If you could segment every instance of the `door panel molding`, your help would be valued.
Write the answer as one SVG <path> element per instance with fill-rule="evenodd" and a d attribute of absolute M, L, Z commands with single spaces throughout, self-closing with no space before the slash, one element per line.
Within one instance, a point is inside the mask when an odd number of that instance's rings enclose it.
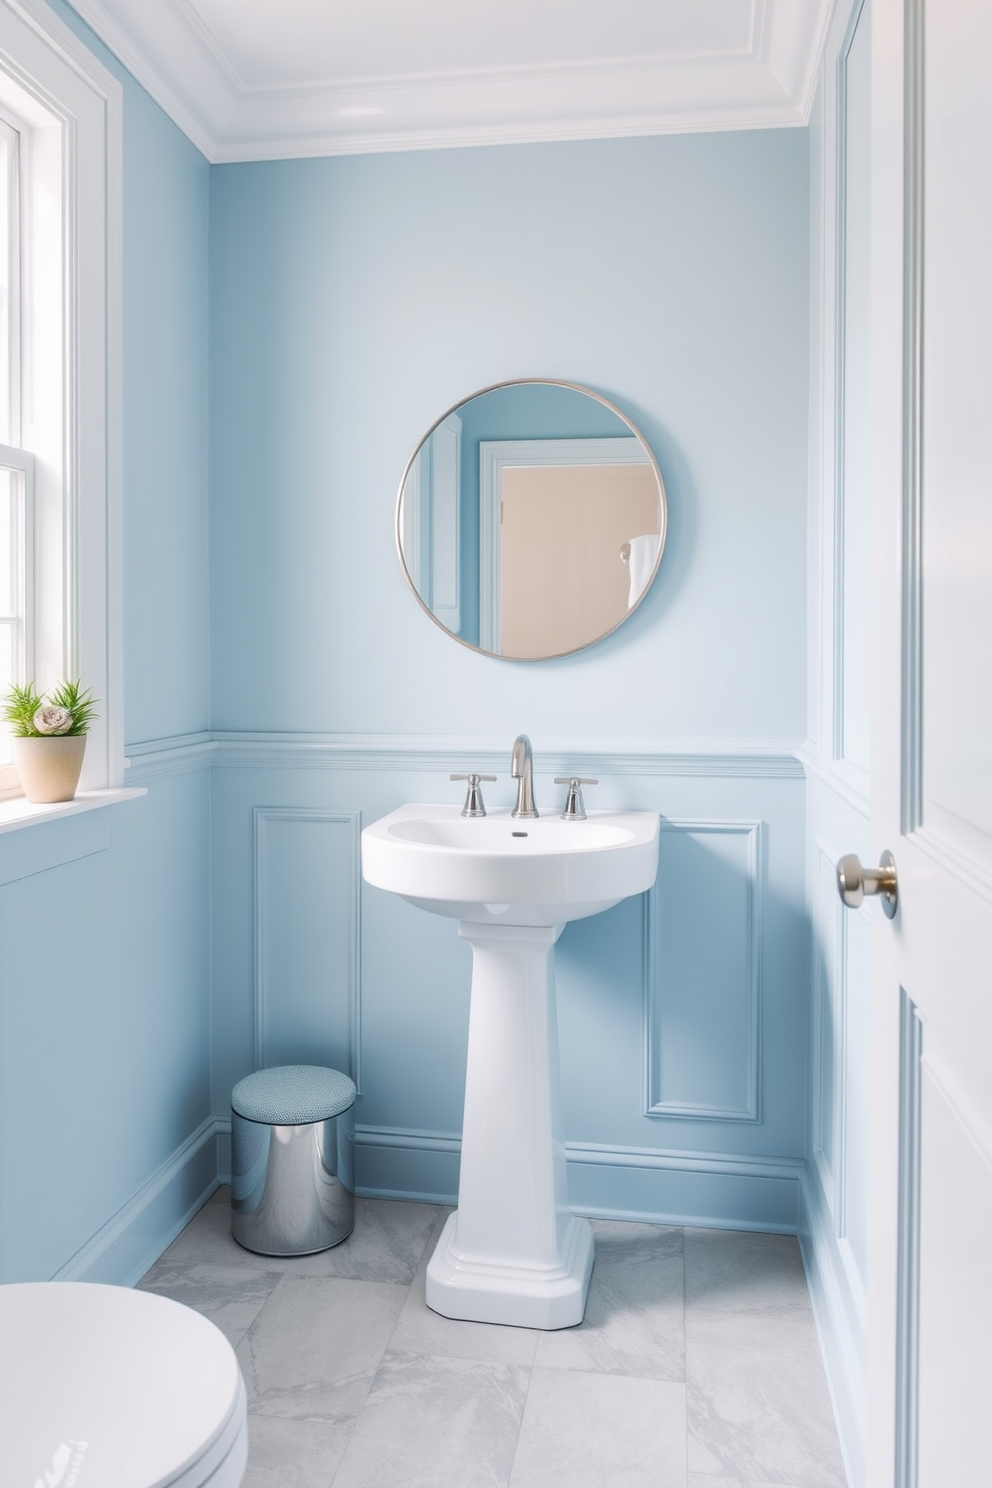
<path fill-rule="evenodd" d="M 929 826 L 912 832 L 910 840 L 938 865 L 951 873 L 966 887 L 988 902 L 992 904 L 992 867 L 987 859 L 973 856 L 944 834 Z"/>
<path fill-rule="evenodd" d="M 916 1007 L 904 990 L 900 989 L 898 1245 L 896 1358 L 896 1488 L 917 1488 L 918 1472 L 919 1259 L 921 1216 L 921 1128 L 923 1028 Z"/>
<path fill-rule="evenodd" d="M 923 92 L 924 88 L 923 0 L 905 0 L 904 208 L 902 585 L 902 765 L 901 800 L 902 830 L 906 835 L 922 825 L 923 665 L 922 569 L 922 375 L 924 184 Z"/>
<path fill-rule="evenodd" d="M 848 756 L 848 649 L 844 634 L 849 619 L 847 562 L 848 496 L 848 357 L 849 177 L 849 93 L 848 80 L 850 56 L 862 17 L 868 22 L 865 12 L 867 0 L 856 0 L 850 10 L 835 66 L 835 174 L 833 194 L 835 247 L 833 309 L 834 370 L 833 401 L 833 607 L 832 624 L 833 636 L 831 752 L 834 761 L 842 764 L 853 788 L 867 799 L 869 789 L 868 770 Z"/>

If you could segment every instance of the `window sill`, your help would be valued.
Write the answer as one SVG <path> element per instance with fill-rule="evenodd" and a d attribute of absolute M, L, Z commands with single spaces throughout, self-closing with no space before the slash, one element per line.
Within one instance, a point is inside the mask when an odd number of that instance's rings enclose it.
<path fill-rule="evenodd" d="M 22 796 L 0 800 L 0 833 L 6 833 L 36 824 L 83 813 L 146 795 L 147 791 L 143 788 L 118 788 L 80 792 L 70 801 L 45 804 L 31 802 Z"/>

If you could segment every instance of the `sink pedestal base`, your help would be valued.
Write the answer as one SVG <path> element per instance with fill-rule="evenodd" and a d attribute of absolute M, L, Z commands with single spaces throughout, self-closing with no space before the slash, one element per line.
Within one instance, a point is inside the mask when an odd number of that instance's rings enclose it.
<path fill-rule="evenodd" d="M 554 945 L 564 926 L 529 927 L 462 922 L 458 932 L 473 945 L 473 973 L 458 1209 L 446 1224 L 427 1271 L 426 1301 L 433 1310 L 452 1318 L 547 1329 L 573 1326 L 582 1320 L 593 1260 L 592 1228 L 568 1209 L 564 1148 L 561 1130 L 557 1031 L 553 969 Z"/>

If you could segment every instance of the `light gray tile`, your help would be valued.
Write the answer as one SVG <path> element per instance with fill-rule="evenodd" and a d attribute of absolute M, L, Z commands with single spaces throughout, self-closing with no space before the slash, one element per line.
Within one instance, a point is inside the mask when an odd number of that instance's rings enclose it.
<path fill-rule="evenodd" d="M 388 1353 L 383 1360 L 334 1482 L 334 1488 L 506 1488 L 518 1437 L 528 1379 L 528 1370 L 487 1361 Z"/>
<path fill-rule="evenodd" d="M 534 1368 L 509 1488 L 670 1488 L 686 1488 L 686 1429 L 685 1388 L 682 1384 L 620 1376 Z"/>
<path fill-rule="evenodd" d="M 425 1279 L 427 1267 L 447 1216 L 452 1211 L 447 1210 L 440 1218 L 423 1255 L 395 1330 L 389 1342 L 389 1351 L 484 1360 L 509 1364 L 530 1365 L 534 1359 L 539 1336 L 536 1330 L 449 1319 L 428 1308 L 425 1299 Z"/>
<path fill-rule="evenodd" d="M 206 1263 L 251 1270 L 261 1267 L 298 1276 L 339 1277 L 410 1284 L 441 1210 L 436 1205 L 410 1202 L 356 1198 L 356 1226 L 351 1236 L 333 1248 L 309 1256 L 259 1256 L 239 1246 L 230 1233 L 230 1190 L 220 1190 L 221 1198 L 209 1200 L 164 1255 L 163 1259 L 186 1265 Z"/>
<path fill-rule="evenodd" d="M 535 1361 L 538 1366 L 640 1376 L 644 1378 L 685 1381 L 682 1231 L 674 1228 L 619 1222 L 594 1221 L 596 1258 L 583 1322 L 576 1327 L 540 1334 Z"/>
<path fill-rule="evenodd" d="M 685 1294 L 687 1307 L 736 1311 L 794 1309 L 807 1313 L 811 1311 L 805 1275 L 798 1243 L 794 1236 L 721 1230 L 690 1229 L 685 1229 Z"/>
<path fill-rule="evenodd" d="M 219 1195 L 226 1191 L 222 1190 L 202 1207 L 163 1255 L 161 1261 L 187 1266 L 199 1264 L 219 1265 L 246 1270 L 281 1269 L 281 1261 L 277 1258 L 262 1257 L 246 1250 L 235 1242 L 231 1234 L 229 1191 L 226 1203 Z"/>
<path fill-rule="evenodd" d="M 256 1414 L 348 1421 L 356 1418 L 405 1300 L 405 1289 L 395 1285 L 338 1278 L 283 1277 L 237 1350 L 246 1383 L 249 1407 Z"/>
<path fill-rule="evenodd" d="M 409 1284 L 413 1280 L 439 1216 L 440 1207 L 432 1204 L 357 1197 L 355 1228 L 351 1237 L 340 1245 L 317 1255 L 299 1259 L 293 1267 L 293 1274 L 330 1275 L 366 1280 Z"/>
<path fill-rule="evenodd" d="M 236 1348 L 281 1279 L 279 1271 L 252 1270 L 205 1264 L 185 1265 L 163 1259 L 156 1263 L 138 1284 L 139 1289 L 155 1292 L 191 1307 L 215 1323 Z"/>
<path fill-rule="evenodd" d="M 745 1312 L 686 1310 L 689 1467 L 698 1474 L 744 1478 L 749 1483 L 766 1481 L 797 1484 L 805 1488 L 844 1488 L 845 1479 L 834 1421 L 812 1318 L 797 1311 Z"/>
<path fill-rule="evenodd" d="M 293 1419 L 261 1415 L 248 1415 L 249 1443 L 248 1465 L 242 1488 L 329 1488 L 352 1431 L 352 1424 L 319 1420 Z"/>

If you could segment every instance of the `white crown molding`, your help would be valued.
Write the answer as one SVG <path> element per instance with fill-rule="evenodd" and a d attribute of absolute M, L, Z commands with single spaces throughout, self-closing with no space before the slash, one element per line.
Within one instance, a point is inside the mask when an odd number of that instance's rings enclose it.
<path fill-rule="evenodd" d="M 209 161 L 215 159 L 217 147 L 238 105 L 238 89 L 199 27 L 193 24 L 188 8 L 174 5 L 171 0 L 142 0 L 141 5 L 124 7 L 115 0 L 69 0 L 70 4 Z"/>
<path fill-rule="evenodd" d="M 788 97 L 797 103 L 804 124 L 808 124 L 814 100 L 822 56 L 834 6 L 834 0 L 819 0 L 813 4 L 796 4 L 794 0 L 766 0 L 763 12 L 763 27 L 758 50 L 762 61 L 777 79 Z"/>
<path fill-rule="evenodd" d="M 821 51 L 834 0 L 755 0 L 751 48 L 735 52 L 715 46 L 711 55 L 634 58 L 433 75 L 351 78 L 291 87 L 246 88 L 187 0 L 71 0 L 73 7 L 212 163 L 515 143 L 798 126 L 808 123 Z"/>

